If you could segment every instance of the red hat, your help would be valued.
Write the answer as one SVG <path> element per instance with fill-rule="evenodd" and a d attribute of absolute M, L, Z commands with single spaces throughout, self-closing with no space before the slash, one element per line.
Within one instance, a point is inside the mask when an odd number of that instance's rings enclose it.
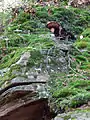
<path fill-rule="evenodd" d="M 46 27 L 49 29 L 53 28 L 58 29 L 59 29 L 60 24 L 58 24 L 58 23 L 54 21 L 51 21 L 47 23 Z"/>

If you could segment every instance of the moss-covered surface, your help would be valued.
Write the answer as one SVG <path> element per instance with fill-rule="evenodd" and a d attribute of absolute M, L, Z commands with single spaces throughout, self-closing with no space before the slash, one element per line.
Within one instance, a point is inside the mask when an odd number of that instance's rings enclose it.
<path fill-rule="evenodd" d="M 90 116 L 90 108 L 87 108 L 82 110 L 78 109 L 76 111 L 68 112 L 70 113 L 59 114 L 56 118 L 56 119 L 69 120 L 69 119 L 72 120 L 84 120 L 82 119 L 87 120 L 89 120 Z"/>
<path fill-rule="evenodd" d="M 78 38 L 79 39 L 75 42 L 75 46 L 79 49 L 81 53 L 77 55 L 75 56 L 77 57 L 75 57 L 77 61 L 81 64 L 80 67 L 80 68 L 85 70 L 89 72 L 90 72 L 90 28 L 85 29 L 83 32 L 82 32 L 80 36 L 84 36 L 83 37 L 82 39 Z"/>
<path fill-rule="evenodd" d="M 83 32 L 83 31 L 90 23 L 89 24 L 90 19 L 90 15 L 89 11 L 84 9 L 74 8 L 71 7 L 66 9 L 63 5 L 63 7 L 57 7 L 51 6 L 50 8 L 52 12 L 52 13 L 50 16 L 48 13 L 48 7 L 46 6 L 44 7 L 38 6 L 35 7 L 36 11 L 36 16 L 33 16 L 27 13 L 24 13 L 22 10 L 19 14 L 15 20 L 14 18 L 14 21 L 7 25 L 5 33 L 4 33 L 7 38 L 8 36 L 8 47 L 26 47 L 30 44 L 32 47 L 32 43 L 31 43 L 33 39 L 37 38 L 37 36 L 39 36 L 39 34 L 44 34 L 44 35 L 48 33 L 48 29 L 45 28 L 47 22 L 50 21 L 56 21 L 60 23 L 67 31 L 71 32 L 75 35 L 77 35 Z M 1 43 L 1 47 L 3 47 L 7 46 L 6 41 L 6 39 L 3 39 L 0 43 Z M 40 41 L 41 43 L 41 39 L 39 37 L 38 40 L 37 39 L 38 43 Z M 44 38 L 44 42 L 47 38 L 47 36 L 45 40 Z M 34 35 L 37 34 L 36 36 Z M 28 34 L 29 33 L 31 34 Z M 43 40 L 43 37 L 42 38 Z"/>
<path fill-rule="evenodd" d="M 22 11 L 19 14 L 16 19 L 5 27 L 5 32 L 1 35 L 6 36 L 0 42 L 0 70 L 2 70 L 5 68 L 10 68 L 10 70 L 2 76 L 0 76 L 0 86 L 4 84 L 5 82 L 10 80 L 15 77 L 17 77 L 12 74 L 12 69 L 18 70 L 20 71 L 19 66 L 17 66 L 11 67 L 11 65 L 16 63 L 24 52 L 26 51 L 30 51 L 31 55 L 31 56 L 28 63 L 28 67 L 30 68 L 34 66 L 35 64 L 38 68 L 38 64 L 42 63 L 42 59 L 44 59 L 44 56 L 40 54 L 41 51 L 50 49 L 50 48 L 54 46 L 54 42 L 51 40 L 50 33 L 46 27 L 46 23 L 49 21 L 56 21 L 60 23 L 66 30 L 71 32 L 72 33 L 76 36 L 78 36 L 76 41 L 73 46 L 74 46 L 73 52 L 72 50 L 71 53 L 71 63 L 70 70 L 67 74 L 59 73 L 50 74 L 50 84 L 49 82 L 50 88 L 50 95 L 52 96 L 51 103 L 55 105 L 60 113 L 61 109 L 62 112 L 70 110 L 70 109 L 78 107 L 84 104 L 87 104 L 90 99 L 90 69 L 90 27 L 89 29 L 90 23 L 90 12 L 88 9 L 84 9 L 74 8 L 70 7 L 66 9 L 64 6 L 60 7 L 50 7 L 44 6 L 46 7 L 38 6 L 33 6 L 36 10 L 36 16 L 33 16 Z M 51 15 L 48 14 L 47 10 L 49 7 L 52 11 Z M 79 38 L 82 34 L 83 38 L 81 39 Z"/>
<path fill-rule="evenodd" d="M 54 105 L 58 108 L 58 112 L 60 109 L 62 112 L 72 110 L 72 108 L 76 108 L 82 106 L 84 104 L 88 104 L 88 101 L 90 101 L 90 82 L 88 78 L 87 80 L 87 76 L 83 74 L 84 75 L 77 74 L 73 74 L 73 76 L 72 76 L 68 74 L 67 75 L 65 74 L 52 74 L 51 77 L 50 83 L 49 83 L 52 87 L 50 91 L 51 95 L 52 93 L 52 99 L 53 97 L 52 105 L 55 101 L 55 104 Z"/>

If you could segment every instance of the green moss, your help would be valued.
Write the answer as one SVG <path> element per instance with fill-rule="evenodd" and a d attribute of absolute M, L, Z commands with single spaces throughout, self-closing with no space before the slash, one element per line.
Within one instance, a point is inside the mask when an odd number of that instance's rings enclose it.
<path fill-rule="evenodd" d="M 41 55 L 40 51 L 33 50 L 35 51 L 31 51 L 31 56 L 28 62 L 27 66 L 29 67 L 33 67 L 34 65 L 38 66 L 41 65 L 39 64 L 43 62 L 42 61 L 43 55 Z"/>
<path fill-rule="evenodd" d="M 51 11 L 52 9 L 52 14 L 50 15 L 48 15 L 48 6 L 45 6 L 44 8 L 40 6 L 39 7 L 35 6 L 37 7 L 34 6 L 34 7 L 36 10 L 36 17 L 33 17 L 32 15 L 25 13 L 22 11 L 20 13 L 17 17 L 7 28 L 7 33 L 12 32 L 10 33 L 15 32 L 13 31 L 17 29 L 22 30 L 30 30 L 31 33 L 36 31 L 37 28 L 41 28 L 44 24 L 44 29 L 45 27 L 47 22 L 50 21 L 56 21 L 60 22 L 60 23 L 66 30 L 71 31 L 73 32 L 71 33 L 75 33 L 77 34 L 82 32 L 84 28 L 88 25 L 89 22 L 88 17 L 90 15 L 88 10 L 76 8 L 78 9 L 75 8 L 71 8 L 67 9 L 63 7 L 57 7 L 59 8 L 54 7 L 50 7 Z"/>
<path fill-rule="evenodd" d="M 55 82 L 52 85 L 51 91 L 53 99 L 53 102 L 54 100 L 58 110 L 61 109 L 61 111 L 68 111 L 72 109 L 73 108 L 79 107 L 84 104 L 87 104 L 88 100 L 89 102 L 90 96 L 90 95 L 88 91 L 89 91 L 90 82 L 89 80 L 85 80 L 81 78 L 83 77 L 77 76 L 75 77 L 74 75 L 69 77 L 66 74 L 66 78 L 65 75 L 58 76 L 60 75 L 58 74 L 55 79 L 55 77 L 51 78 L 54 79 Z M 63 85 L 65 82 L 66 86 Z"/>
<path fill-rule="evenodd" d="M 5 36 L 9 37 L 8 48 L 8 52 L 5 56 L 1 56 L 0 65 L 0 69 L 2 69 L 8 67 L 10 68 L 10 72 L 9 70 L 5 75 L 4 73 L 4 77 L 0 77 L 0 86 L 1 86 L 6 82 L 4 81 L 9 81 L 13 78 L 17 76 L 12 74 L 13 70 L 20 71 L 20 66 L 16 65 L 11 67 L 10 66 L 18 61 L 21 55 L 26 51 L 30 51 L 31 56 L 29 59 L 27 67 L 30 69 L 30 68 L 34 66 L 39 67 L 43 62 L 45 56 L 41 54 L 41 51 L 45 50 L 49 50 L 50 48 L 54 46 L 54 42 L 51 40 L 49 31 L 46 27 L 46 23 L 49 21 L 56 21 L 62 25 L 67 31 L 72 33 L 75 35 L 83 35 L 83 39 L 79 39 L 75 42 L 75 46 L 79 49 L 80 49 L 80 53 L 79 50 L 74 50 L 73 55 L 76 60 L 75 63 L 74 67 L 75 72 L 71 72 L 71 76 L 66 75 L 68 74 L 55 73 L 55 75 L 50 76 L 52 83 L 50 83 L 51 87 L 50 93 L 52 94 L 53 100 L 55 102 L 59 109 L 62 108 L 66 110 L 66 112 L 69 107 L 77 107 L 84 104 L 85 102 L 86 104 L 89 99 L 90 101 L 90 96 L 88 92 L 89 90 L 90 83 L 88 80 L 84 80 L 85 77 L 85 79 L 88 77 L 84 76 L 84 72 L 82 73 L 75 73 L 80 70 L 79 69 L 80 68 L 86 71 L 90 69 L 90 53 L 89 55 L 90 49 L 90 28 L 86 29 L 86 28 L 90 23 L 90 13 L 89 11 L 85 9 L 73 8 L 71 7 L 67 9 L 64 6 L 60 7 L 50 7 L 34 6 L 36 10 L 36 15 L 35 17 L 31 16 L 33 15 L 27 14 L 22 11 L 20 13 L 14 21 L 6 27 L 6 31 Z M 6 47 L 6 42 L 4 38 L 1 42 L 0 40 L 0 46 L 2 47 Z M 52 14 L 48 16 L 48 8 L 52 9 Z M 59 52 L 60 51 L 54 51 L 55 55 L 58 56 Z M 86 50 L 82 53 L 81 51 L 82 49 Z M 75 68 L 76 66 L 79 66 L 79 68 L 77 67 L 77 71 Z M 55 61 L 50 61 L 53 62 Z"/>
<path fill-rule="evenodd" d="M 90 93 L 84 93 L 82 94 L 78 93 L 77 95 L 72 98 L 70 105 L 72 107 L 78 107 L 86 103 L 90 100 Z"/>
<path fill-rule="evenodd" d="M 84 37 L 82 39 L 78 39 L 75 43 L 74 45 L 79 49 L 81 53 L 80 52 L 77 56 L 76 54 L 76 58 L 75 56 L 76 60 L 80 65 L 80 69 L 84 70 L 90 73 L 90 69 L 89 71 L 90 67 L 90 53 L 89 55 L 90 47 L 90 28 L 88 27 L 87 29 L 83 31 L 81 35 Z"/>
<path fill-rule="evenodd" d="M 82 32 L 82 34 L 84 37 L 88 37 L 90 42 L 90 28 L 86 28 L 88 29 L 84 30 L 84 32 Z"/>
<path fill-rule="evenodd" d="M 80 41 L 90 42 L 90 38 L 86 36 L 87 37 L 85 37 Z"/>
<path fill-rule="evenodd" d="M 9 81 L 16 77 L 17 76 L 13 74 L 12 75 L 10 71 L 6 72 L 8 73 L 5 73 L 3 77 L 0 76 L 0 88 L 6 81 L 11 82 Z"/>
<path fill-rule="evenodd" d="M 75 89 L 73 89 L 69 87 L 64 87 L 66 88 L 63 88 L 59 90 L 57 90 L 53 93 L 53 97 L 59 98 L 60 97 L 67 97 L 68 96 L 77 94 L 79 90 L 74 88 Z"/>
<path fill-rule="evenodd" d="M 84 41 L 78 41 L 80 42 L 76 42 L 75 45 L 80 49 L 82 49 L 87 48 L 88 44 L 88 42 Z"/>
<path fill-rule="evenodd" d="M 84 64 L 80 66 L 80 68 L 86 70 L 90 69 L 90 62 L 86 63 L 84 63 Z"/>
<path fill-rule="evenodd" d="M 90 81 L 88 80 L 75 80 L 77 81 L 70 82 L 70 86 L 72 87 L 79 88 L 85 87 L 89 85 L 90 85 Z"/>
<path fill-rule="evenodd" d="M 41 19 L 41 18 L 44 19 L 42 18 L 48 19 L 49 16 L 48 15 L 47 11 L 39 11 L 36 15 Z"/>
<path fill-rule="evenodd" d="M 9 53 L 8 56 L 3 57 L 3 59 L 1 60 L 4 60 L 4 63 L 0 64 L 0 69 L 2 69 L 8 67 L 9 67 L 13 64 L 18 61 L 21 55 L 25 50 L 25 48 L 20 49 L 22 48 L 20 48 L 16 48 L 18 49 L 14 52 L 16 53 L 13 53 L 13 55 L 12 59 Z M 2 61 L 1 61 L 1 62 L 2 62 Z"/>
<path fill-rule="evenodd" d="M 87 51 L 83 52 L 82 55 L 88 58 L 90 57 L 90 54 L 88 53 L 88 49 Z"/>
<path fill-rule="evenodd" d="M 90 43 L 88 43 L 87 50 L 90 51 Z"/>
<path fill-rule="evenodd" d="M 18 72 L 22 72 L 21 69 L 22 67 L 19 65 L 13 65 L 15 66 L 11 66 L 9 71 L 8 71 L 4 74 L 5 75 L 1 77 L 0 75 L 0 86 L 2 86 L 7 80 L 8 82 L 9 84 L 10 82 L 13 78 L 17 77 L 18 76 L 14 73 L 13 72 L 13 71 Z M 25 76 L 23 75 L 23 77 L 27 77 Z"/>
<path fill-rule="evenodd" d="M 88 91 L 90 91 L 90 85 L 88 85 L 86 89 Z"/>
<path fill-rule="evenodd" d="M 16 65 L 10 67 L 10 70 L 8 75 L 11 76 L 11 75 L 14 70 L 18 72 L 21 72 L 21 66 L 16 64 Z"/>
<path fill-rule="evenodd" d="M 83 61 L 88 62 L 87 58 L 82 55 L 77 55 L 75 58 L 81 61 Z"/>

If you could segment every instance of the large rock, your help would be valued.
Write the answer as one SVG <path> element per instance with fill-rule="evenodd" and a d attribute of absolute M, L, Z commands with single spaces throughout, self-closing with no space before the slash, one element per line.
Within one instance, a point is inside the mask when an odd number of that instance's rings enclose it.
<path fill-rule="evenodd" d="M 41 119 L 46 120 L 51 120 L 50 113 L 50 108 L 49 108 L 47 99 L 37 99 L 39 100 L 35 100 L 31 101 L 33 100 L 25 101 L 13 101 L 10 103 L 6 104 L 1 107 L 0 108 L 0 120 L 43 120 Z"/>

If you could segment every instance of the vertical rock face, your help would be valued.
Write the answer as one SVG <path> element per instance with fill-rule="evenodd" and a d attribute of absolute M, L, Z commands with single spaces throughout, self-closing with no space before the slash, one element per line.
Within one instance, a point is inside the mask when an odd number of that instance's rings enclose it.
<path fill-rule="evenodd" d="M 47 99 L 38 99 L 38 100 L 23 102 L 13 102 L 10 104 L 4 105 L 4 106 L 0 108 L 0 120 L 43 120 L 41 119 L 45 120 L 43 119 L 47 120 L 51 120 L 50 115 L 50 110 L 49 108 Z"/>

